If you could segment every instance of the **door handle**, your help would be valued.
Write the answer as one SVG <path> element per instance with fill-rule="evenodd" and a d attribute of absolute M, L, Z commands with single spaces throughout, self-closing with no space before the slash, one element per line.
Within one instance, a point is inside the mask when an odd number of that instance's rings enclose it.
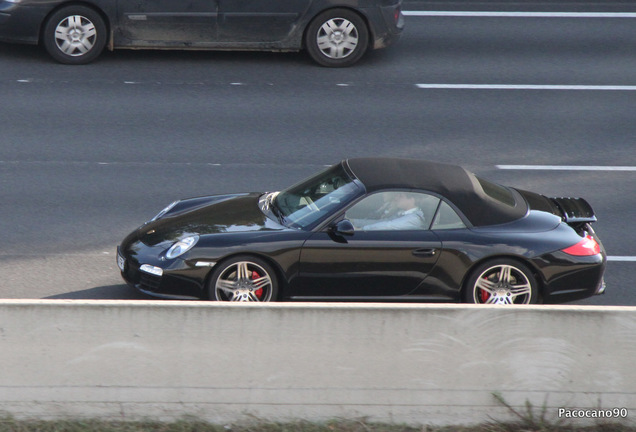
<path fill-rule="evenodd" d="M 424 248 L 420 249 L 417 249 L 412 251 L 413 256 L 424 257 L 431 257 L 435 255 L 436 255 L 437 251 L 435 248 Z"/>

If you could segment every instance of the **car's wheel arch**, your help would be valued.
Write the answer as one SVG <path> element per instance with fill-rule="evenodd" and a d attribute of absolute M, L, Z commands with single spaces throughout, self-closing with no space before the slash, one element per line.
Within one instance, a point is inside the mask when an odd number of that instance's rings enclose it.
<path fill-rule="evenodd" d="M 63 2 L 54 7 L 44 18 L 40 24 L 38 36 L 38 44 L 42 44 L 44 39 L 44 33 L 46 25 L 52 16 L 60 10 L 67 7 L 78 6 L 85 7 L 91 9 L 95 12 L 100 15 L 106 27 L 107 35 L 106 48 L 111 49 L 111 42 L 112 40 L 111 33 L 112 26 L 111 21 L 107 13 L 102 8 L 91 2 L 81 1 L 70 1 L 66 2 Z"/>
<path fill-rule="evenodd" d="M 254 257 L 262 260 L 272 267 L 275 272 L 278 283 L 279 283 L 277 297 L 271 301 L 279 301 L 283 298 L 283 294 L 286 290 L 288 282 L 286 274 L 275 260 L 264 254 L 256 252 L 238 252 L 225 256 L 217 261 L 207 274 L 204 281 L 203 288 L 203 298 L 209 300 L 209 293 L 207 288 L 216 269 L 223 265 L 227 262 L 237 257 Z"/>
<path fill-rule="evenodd" d="M 459 298 L 464 300 L 466 291 L 469 287 L 469 281 L 478 268 L 487 262 L 501 260 L 507 260 L 519 263 L 528 268 L 532 273 L 537 283 L 538 295 L 541 300 L 544 296 L 544 289 L 546 285 L 545 280 L 542 274 L 533 262 L 524 257 L 515 255 L 501 254 L 497 254 L 484 257 L 474 262 L 465 273 L 461 285 Z"/>

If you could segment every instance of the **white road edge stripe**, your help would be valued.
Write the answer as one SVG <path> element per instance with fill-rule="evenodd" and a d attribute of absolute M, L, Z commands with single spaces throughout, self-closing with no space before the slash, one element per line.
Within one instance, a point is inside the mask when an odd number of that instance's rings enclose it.
<path fill-rule="evenodd" d="M 543 170 L 566 171 L 636 171 L 636 166 L 579 166 L 557 165 L 496 165 L 496 168 L 503 170 Z"/>
<path fill-rule="evenodd" d="M 608 261 L 619 262 L 636 262 L 636 256 L 608 256 L 607 259 Z"/>
<path fill-rule="evenodd" d="M 437 16 L 448 17 L 502 17 L 557 18 L 636 18 L 636 12 L 520 12 L 510 11 L 506 12 L 502 11 L 403 11 L 404 16 L 427 17 L 433 17 Z"/>
<path fill-rule="evenodd" d="M 452 89 L 475 90 L 566 90 L 570 91 L 574 90 L 583 91 L 636 91 L 636 86 L 630 85 L 549 85 L 505 84 L 424 84 L 420 83 L 415 85 L 421 89 Z"/>

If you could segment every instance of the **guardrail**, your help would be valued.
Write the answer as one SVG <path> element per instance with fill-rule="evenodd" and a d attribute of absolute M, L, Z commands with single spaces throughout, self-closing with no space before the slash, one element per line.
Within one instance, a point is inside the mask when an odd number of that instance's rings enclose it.
<path fill-rule="evenodd" d="M 343 304 L 287 303 L 262 305 L 159 301 L 124 301 L 10 300 L 0 303 L 0 412 L 19 418 L 77 418 L 174 420 L 189 415 L 213 422 L 239 421 L 245 417 L 267 420 L 357 418 L 398 423 L 448 425 L 515 419 L 511 412 L 492 396 L 497 391 L 510 406 L 524 413 L 528 401 L 551 418 L 578 416 L 590 421 L 614 408 L 625 409 L 605 420 L 619 421 L 636 413 L 636 307 L 589 307 L 555 306 L 489 307 L 469 305 Z"/>

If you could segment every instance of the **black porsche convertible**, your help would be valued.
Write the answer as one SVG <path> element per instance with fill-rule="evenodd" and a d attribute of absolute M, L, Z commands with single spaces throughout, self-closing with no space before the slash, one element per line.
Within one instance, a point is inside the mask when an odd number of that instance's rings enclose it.
<path fill-rule="evenodd" d="M 42 43 L 50 55 L 57 61 L 68 64 L 84 64 L 95 60 L 105 48 L 215 50 L 307 51 L 318 64 L 331 67 L 350 66 L 359 60 L 367 50 L 386 47 L 398 39 L 404 25 L 400 0 L 286 0 L 264 1 L 210 0 L 0 0 L 0 40 L 35 44 Z"/>
<path fill-rule="evenodd" d="M 597 220 L 591 207 L 583 198 L 548 198 L 543 195 L 490 182 L 458 166 L 417 160 L 385 158 L 348 159 L 280 192 L 216 195 L 175 201 L 123 240 L 117 251 L 117 262 L 124 280 L 143 293 L 165 298 L 231 301 L 340 301 L 457 302 L 507 304 L 555 303 L 580 299 L 604 292 L 605 250 L 590 224 Z"/>

